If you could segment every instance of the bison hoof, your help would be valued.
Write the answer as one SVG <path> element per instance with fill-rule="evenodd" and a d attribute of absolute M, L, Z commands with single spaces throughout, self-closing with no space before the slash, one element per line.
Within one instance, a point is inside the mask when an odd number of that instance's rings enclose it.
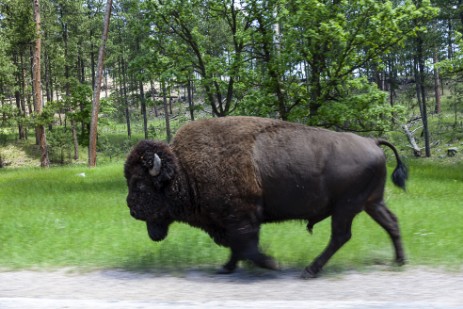
<path fill-rule="evenodd" d="M 267 258 L 263 263 L 258 266 L 260 266 L 267 269 L 274 270 L 280 270 L 280 268 L 277 262 L 271 258 Z"/>
<path fill-rule="evenodd" d="M 317 277 L 315 272 L 314 272 L 308 268 L 305 268 L 301 275 L 301 278 L 306 280 L 309 279 L 313 279 Z"/>
<path fill-rule="evenodd" d="M 402 266 L 406 264 L 406 259 L 404 258 L 397 258 L 395 261 L 396 265 L 398 266 Z"/>
<path fill-rule="evenodd" d="M 221 275 L 225 275 L 232 274 L 235 270 L 236 269 L 231 269 L 224 266 L 225 267 L 223 267 L 216 271 L 216 274 Z"/>

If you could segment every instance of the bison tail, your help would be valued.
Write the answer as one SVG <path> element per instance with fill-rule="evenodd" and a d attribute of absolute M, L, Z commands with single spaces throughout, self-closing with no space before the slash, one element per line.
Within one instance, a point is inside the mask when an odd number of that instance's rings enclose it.
<path fill-rule="evenodd" d="M 396 148 L 390 143 L 384 140 L 378 139 L 377 142 L 378 145 L 383 145 L 387 146 L 392 149 L 395 155 L 397 161 L 397 165 L 392 174 L 392 180 L 395 185 L 403 189 L 404 191 L 406 188 L 406 181 L 408 178 L 408 169 L 401 159 Z"/>

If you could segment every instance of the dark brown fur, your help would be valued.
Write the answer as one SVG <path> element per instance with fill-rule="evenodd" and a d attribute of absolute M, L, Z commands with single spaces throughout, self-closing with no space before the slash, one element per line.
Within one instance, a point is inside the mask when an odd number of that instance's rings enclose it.
<path fill-rule="evenodd" d="M 351 223 L 356 214 L 364 210 L 384 228 L 390 235 L 396 250 L 396 262 L 401 263 L 405 261 L 396 217 L 384 206 L 383 198 L 386 173 L 384 152 L 377 146 L 385 145 L 394 149 L 398 163 L 393 181 L 404 188 L 406 176 L 406 170 L 393 146 L 385 141 L 370 139 L 347 133 L 339 133 L 276 120 L 248 117 L 228 117 L 193 122 L 181 127 L 171 145 L 150 141 L 141 141 L 130 154 L 125 165 L 125 175 L 129 189 L 127 200 L 133 217 L 146 221 L 150 237 L 157 241 L 166 238 L 169 225 L 174 221 L 180 221 L 204 229 L 218 244 L 231 248 L 231 257 L 220 272 L 227 273 L 234 271 L 239 260 L 250 260 L 259 266 L 274 269 L 278 267 L 272 258 L 263 254 L 258 247 L 260 227 L 262 223 L 296 219 L 308 221 L 307 229 L 312 230 L 314 224 L 328 217 L 332 216 L 332 236 L 327 249 L 304 270 L 303 278 L 314 277 L 329 259 L 350 237 Z M 160 175 L 153 177 L 147 172 L 153 165 L 154 152 L 158 154 L 162 162 Z"/>

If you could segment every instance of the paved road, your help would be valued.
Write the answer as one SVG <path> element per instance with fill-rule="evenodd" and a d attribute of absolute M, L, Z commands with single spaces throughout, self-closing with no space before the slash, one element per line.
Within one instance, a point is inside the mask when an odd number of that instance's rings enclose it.
<path fill-rule="evenodd" d="M 259 272 L 244 270 L 229 276 L 217 276 L 201 270 L 194 270 L 178 275 L 105 270 L 82 273 L 74 270 L 42 271 L 9 271 L 0 272 L 0 309 L 33 308 L 39 309 L 62 308 L 76 309 L 87 308 L 105 309 L 150 308 L 230 308 L 357 308 L 361 309 L 412 308 L 463 308 L 463 272 L 454 273 L 427 269 L 408 269 L 402 271 L 391 269 L 360 272 L 346 272 L 335 274 L 326 274 L 321 278 L 305 281 L 298 278 L 299 271 Z"/>

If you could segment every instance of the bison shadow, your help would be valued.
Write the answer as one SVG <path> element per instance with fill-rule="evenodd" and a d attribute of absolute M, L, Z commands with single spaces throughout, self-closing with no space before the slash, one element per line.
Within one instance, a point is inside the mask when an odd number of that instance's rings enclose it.
<path fill-rule="evenodd" d="M 114 275 L 124 279 L 138 279 L 141 277 L 170 277 L 183 278 L 186 280 L 199 280 L 225 282 L 240 282 L 247 283 L 252 282 L 288 279 L 300 280 L 301 270 L 301 265 L 281 265 L 281 270 L 268 270 L 257 267 L 250 262 L 241 262 L 241 267 L 236 272 L 229 274 L 217 274 L 217 265 L 210 264 L 193 266 L 189 265 L 174 265 L 166 266 L 156 260 L 157 254 L 148 253 L 142 254 L 134 254 L 126 259 L 117 269 L 126 274 L 126 276 Z M 324 278 L 339 279 L 346 275 L 353 273 L 365 273 L 379 271 L 386 271 L 390 272 L 405 271 L 407 267 L 400 267 L 383 258 L 375 257 L 364 257 L 359 261 L 353 264 L 338 262 L 326 266 L 319 276 Z M 106 274 L 111 277 L 111 271 Z"/>

